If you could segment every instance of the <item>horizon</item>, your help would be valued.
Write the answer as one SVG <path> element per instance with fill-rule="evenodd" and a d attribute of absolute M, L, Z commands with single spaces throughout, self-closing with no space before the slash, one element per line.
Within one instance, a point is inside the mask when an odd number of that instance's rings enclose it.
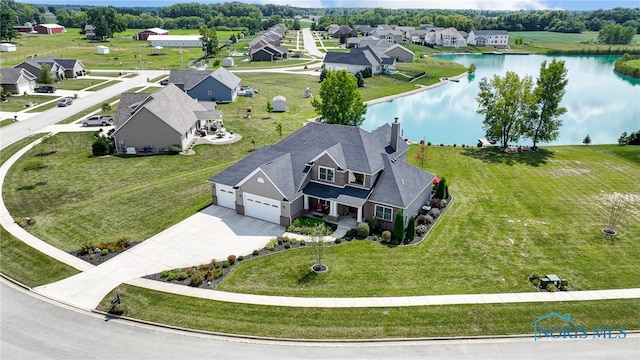
<path fill-rule="evenodd" d="M 636 8 L 640 7 L 637 0 L 608 0 L 604 1 L 590 0 L 585 1 L 577 0 L 448 0 L 397 0 L 392 2 L 377 0 L 235 0 L 243 3 L 259 5 L 273 4 L 278 5 L 286 5 L 296 8 L 314 8 L 318 9 L 337 8 L 375 8 L 410 9 L 481 10 L 559 10 L 576 11 L 609 10 L 617 7 L 626 8 Z M 136 7 L 163 7 L 181 3 L 197 2 L 203 4 L 213 4 L 229 2 L 217 0 L 204 0 L 200 1 L 158 0 L 151 1 L 147 0 L 17 0 L 17 2 L 38 6 L 43 5 L 49 5 L 110 6 L 127 8 Z"/>

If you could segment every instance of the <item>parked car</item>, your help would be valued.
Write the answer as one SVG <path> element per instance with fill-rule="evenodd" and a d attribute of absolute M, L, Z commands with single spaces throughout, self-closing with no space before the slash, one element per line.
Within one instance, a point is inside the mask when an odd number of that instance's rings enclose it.
<path fill-rule="evenodd" d="M 53 93 L 58 89 L 54 86 L 50 85 L 43 85 L 36 88 L 35 87 L 35 92 L 40 93 Z"/>
<path fill-rule="evenodd" d="M 113 117 L 109 116 L 105 116 L 95 115 L 87 118 L 82 121 L 82 126 L 86 127 L 89 126 L 105 126 L 112 125 L 113 121 Z"/>
<path fill-rule="evenodd" d="M 160 81 L 160 85 L 166 85 L 164 86 L 168 85 L 168 79 L 164 79 Z"/>
<path fill-rule="evenodd" d="M 65 107 L 72 104 L 73 102 L 71 98 L 65 97 L 61 99 L 60 99 L 58 103 L 58 107 Z"/>

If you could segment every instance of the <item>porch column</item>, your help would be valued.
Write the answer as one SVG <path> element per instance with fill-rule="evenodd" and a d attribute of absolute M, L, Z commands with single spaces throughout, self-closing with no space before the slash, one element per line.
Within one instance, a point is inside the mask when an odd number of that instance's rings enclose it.
<path fill-rule="evenodd" d="M 357 223 L 363 222 L 362 221 L 362 206 L 358 207 L 357 208 Z"/>
<path fill-rule="evenodd" d="M 330 201 L 330 216 L 334 216 L 336 217 L 338 216 L 337 209 L 337 202 L 333 201 Z"/>
<path fill-rule="evenodd" d="M 309 210 L 309 197 L 306 195 L 304 195 L 304 208 L 305 210 Z"/>

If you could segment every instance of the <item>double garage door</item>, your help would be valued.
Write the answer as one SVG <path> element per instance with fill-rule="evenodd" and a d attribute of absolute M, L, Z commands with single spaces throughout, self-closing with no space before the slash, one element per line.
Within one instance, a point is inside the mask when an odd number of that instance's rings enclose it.
<path fill-rule="evenodd" d="M 243 196 L 245 216 L 249 216 L 270 222 L 280 224 L 280 217 L 281 209 L 280 211 L 281 202 L 276 200 L 271 199 L 248 193 L 244 193 Z"/>

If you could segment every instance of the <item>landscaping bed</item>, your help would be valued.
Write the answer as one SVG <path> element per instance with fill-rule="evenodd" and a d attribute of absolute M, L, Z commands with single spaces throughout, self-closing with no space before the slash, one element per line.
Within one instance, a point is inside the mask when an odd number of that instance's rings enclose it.
<path fill-rule="evenodd" d="M 86 244 L 82 249 L 69 252 L 71 254 L 93 265 L 99 265 L 142 242 L 143 241 L 131 241 L 127 236 L 114 241 L 105 243 L 104 241 L 96 244 Z"/>

